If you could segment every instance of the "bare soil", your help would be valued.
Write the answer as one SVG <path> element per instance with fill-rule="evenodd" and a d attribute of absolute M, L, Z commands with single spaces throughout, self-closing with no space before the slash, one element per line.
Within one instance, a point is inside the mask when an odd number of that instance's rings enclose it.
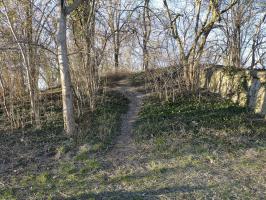
<path fill-rule="evenodd" d="M 132 136 L 133 125 L 136 119 L 141 106 L 143 96 L 144 95 L 137 92 L 136 88 L 132 87 L 130 87 L 127 79 L 126 79 L 119 81 L 117 86 L 113 89 L 120 92 L 129 99 L 130 102 L 128 111 L 122 118 L 121 132 L 120 136 L 117 137 L 116 142 L 111 151 L 107 153 L 107 160 L 111 162 L 114 167 L 125 165 L 131 165 L 138 162 L 137 161 L 136 159 L 131 159 L 134 157 L 139 157 L 141 156 L 141 152 L 137 148 Z"/>

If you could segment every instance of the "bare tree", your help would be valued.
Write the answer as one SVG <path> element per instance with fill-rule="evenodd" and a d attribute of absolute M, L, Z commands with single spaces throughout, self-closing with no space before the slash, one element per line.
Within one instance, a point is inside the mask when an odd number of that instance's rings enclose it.
<path fill-rule="evenodd" d="M 32 19 L 33 15 L 32 11 L 32 1 L 30 1 L 26 2 L 26 28 L 27 40 L 25 43 L 28 45 L 23 45 L 23 42 L 21 42 L 19 37 L 15 29 L 10 15 L 6 4 L 4 0 L 2 0 L 2 2 L 4 9 L 4 14 L 6 18 L 11 32 L 19 48 L 21 55 L 23 59 L 23 63 L 26 70 L 28 85 L 30 96 L 31 109 L 32 125 L 34 122 L 37 127 L 40 127 L 40 121 L 38 103 L 38 71 L 37 67 L 34 63 L 34 57 L 35 57 L 34 53 L 35 51 L 32 45 L 33 43 L 33 34 Z"/>
<path fill-rule="evenodd" d="M 180 27 L 178 27 L 178 19 L 182 17 L 182 18 L 186 18 L 186 13 L 182 14 L 178 13 L 176 14 L 169 8 L 167 0 L 164 0 L 164 6 L 165 6 L 170 23 L 170 27 L 172 35 L 176 41 L 179 49 L 179 57 L 181 66 L 183 66 L 183 70 L 185 83 L 188 90 L 197 90 L 199 85 L 199 68 L 202 55 L 204 51 L 204 48 L 210 33 L 215 27 L 216 23 L 221 20 L 221 16 L 233 7 L 239 0 L 235 0 L 223 9 L 222 10 L 219 1 L 215 0 L 211 0 L 207 3 L 205 13 L 202 9 L 204 5 L 202 0 L 195 0 L 194 4 L 194 15 L 190 18 L 184 19 L 188 22 L 188 26 L 193 25 L 194 29 L 193 40 L 191 41 L 181 39 L 180 31 Z M 202 15 L 206 13 L 204 17 Z M 203 21 L 200 20 L 203 19 Z"/>
<path fill-rule="evenodd" d="M 107 5 L 108 19 L 108 24 L 111 32 L 114 63 L 115 70 L 118 71 L 120 63 L 121 50 L 123 42 L 127 39 L 129 34 L 131 34 L 128 26 L 129 24 L 130 19 L 132 15 L 132 11 L 129 12 L 129 8 L 132 4 L 131 0 L 126 2 L 119 0 L 108 0 L 109 4 Z"/>
<path fill-rule="evenodd" d="M 79 5 L 84 1 L 82 0 L 78 0 L 74 1 L 71 5 L 67 6 L 65 0 L 57 0 L 57 17 L 58 23 L 57 27 L 58 57 L 58 61 L 60 69 L 61 81 L 62 92 L 63 108 L 63 114 L 65 131 L 67 135 L 74 135 L 76 132 L 76 126 L 75 124 L 74 113 L 73 96 L 72 91 L 71 78 L 69 69 L 69 65 L 67 45 L 67 16 L 72 12 L 79 7 Z"/>
<path fill-rule="evenodd" d="M 263 24 L 266 20 L 266 14 L 264 14 L 261 19 L 256 25 L 255 32 L 253 36 L 252 43 L 251 52 L 252 50 L 251 63 L 250 68 L 252 68 L 254 69 L 257 64 L 257 63 L 261 62 L 262 58 L 265 57 L 266 52 L 263 53 L 263 55 L 261 55 L 259 59 L 256 59 L 256 52 L 260 49 L 258 48 L 262 45 L 262 41 L 259 40 L 261 40 L 260 37 L 262 30 L 262 26 Z"/>

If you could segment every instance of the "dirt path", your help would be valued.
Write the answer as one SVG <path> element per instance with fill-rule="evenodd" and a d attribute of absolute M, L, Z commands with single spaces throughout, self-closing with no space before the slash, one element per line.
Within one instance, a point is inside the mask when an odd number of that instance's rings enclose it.
<path fill-rule="evenodd" d="M 114 90 L 119 91 L 125 95 L 130 101 L 128 112 L 122 117 L 122 123 L 121 132 L 120 136 L 118 136 L 116 143 L 111 151 L 107 154 L 107 158 L 113 165 L 115 167 L 119 166 L 132 165 L 136 162 L 136 156 L 138 156 L 140 152 L 139 153 L 132 137 L 132 133 L 133 125 L 137 117 L 141 104 L 143 95 L 137 92 L 136 93 L 136 88 L 132 87 L 129 86 L 128 80 L 123 80 L 118 83 L 118 86 Z"/>

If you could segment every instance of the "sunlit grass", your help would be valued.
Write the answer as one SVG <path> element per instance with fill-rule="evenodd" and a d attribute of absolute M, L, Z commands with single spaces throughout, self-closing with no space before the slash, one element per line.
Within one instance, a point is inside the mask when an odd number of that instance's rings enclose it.
<path fill-rule="evenodd" d="M 176 181 L 185 185 L 195 185 L 202 186 L 204 189 L 197 191 L 192 191 L 183 197 L 190 198 L 201 198 L 212 197 L 221 199 L 234 197 L 242 199 L 244 198 L 253 199 L 261 198 L 265 189 L 265 173 L 264 169 L 266 161 L 266 143 L 265 139 L 266 125 L 264 121 L 253 121 L 252 118 L 259 118 L 244 108 L 238 106 L 227 100 L 222 99 L 218 96 L 213 94 L 203 93 L 200 98 L 197 96 L 183 96 L 178 98 L 176 103 L 164 102 L 159 101 L 156 97 L 148 97 L 144 102 L 138 121 L 136 122 L 134 131 L 137 142 L 151 153 L 146 156 L 152 161 L 149 166 L 151 170 L 158 168 L 165 169 L 166 174 L 161 178 L 158 174 L 155 179 L 164 187 Z M 174 192 L 174 195 L 181 198 L 184 194 L 181 192 Z"/>

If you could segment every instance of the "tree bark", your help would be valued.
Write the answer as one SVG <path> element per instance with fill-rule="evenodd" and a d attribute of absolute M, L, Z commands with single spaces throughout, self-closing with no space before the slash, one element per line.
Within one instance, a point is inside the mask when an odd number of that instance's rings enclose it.
<path fill-rule="evenodd" d="M 62 92 L 63 110 L 64 126 L 65 131 L 67 135 L 71 136 L 75 134 L 76 132 L 76 126 L 74 118 L 74 112 L 73 97 L 71 81 L 69 65 L 67 46 L 66 39 L 67 39 L 66 35 L 67 17 L 67 13 L 66 13 L 64 0 L 59 0 L 57 1 L 58 5 L 58 10 L 57 14 L 58 14 L 57 18 L 58 22 L 57 27 L 58 56 L 58 60 L 60 71 L 61 82 Z"/>
<path fill-rule="evenodd" d="M 149 56 L 148 43 L 150 38 L 151 32 L 151 22 L 149 8 L 150 0 L 145 0 L 144 4 L 143 19 L 144 30 L 143 43 L 143 70 L 148 70 L 149 66 Z"/>
<path fill-rule="evenodd" d="M 27 8 L 26 12 L 27 16 L 27 26 L 26 34 L 27 32 L 28 49 L 27 47 L 28 53 L 27 52 L 28 56 L 27 55 L 28 62 L 28 66 L 27 70 L 29 85 L 30 99 L 32 111 L 31 112 L 32 124 L 33 124 L 38 128 L 40 128 L 41 124 L 40 120 L 39 111 L 38 100 L 39 102 L 38 93 L 38 80 L 39 76 L 35 60 L 36 50 L 37 49 L 34 49 L 32 45 L 33 41 L 33 26 L 32 22 L 33 12 L 33 8 L 32 1 L 28 1 L 27 4 Z"/>
<path fill-rule="evenodd" d="M 117 72 L 119 68 L 119 48 L 115 48 L 114 51 L 114 56 L 115 68 L 116 73 Z"/>

